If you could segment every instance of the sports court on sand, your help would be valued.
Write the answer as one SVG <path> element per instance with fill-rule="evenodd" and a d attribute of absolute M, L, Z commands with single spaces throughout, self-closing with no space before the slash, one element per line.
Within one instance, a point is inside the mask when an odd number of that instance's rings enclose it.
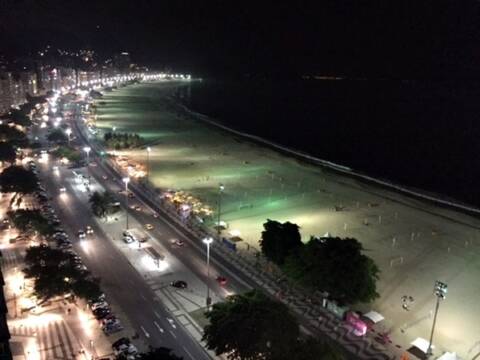
<path fill-rule="evenodd" d="M 311 236 L 329 233 L 334 236 L 355 237 L 363 243 L 367 255 L 373 258 L 382 270 L 378 285 L 380 297 L 372 306 L 365 306 L 364 310 L 375 310 L 385 315 L 384 327 L 392 332 L 392 338 L 404 346 L 418 337 L 429 338 L 435 299 L 432 288 L 436 279 L 448 283 L 448 293 L 440 308 L 434 342 L 438 350 L 454 351 L 466 358 L 472 358 L 480 352 L 480 320 L 478 301 L 480 294 L 480 219 L 424 202 L 305 163 L 248 141 L 179 112 L 172 106 L 169 97 L 177 85 L 169 83 L 135 85 L 104 94 L 98 107 L 97 127 L 106 131 L 135 132 L 144 137 L 152 148 L 150 155 L 150 181 L 162 189 L 185 190 L 216 209 L 220 182 L 225 186 L 222 198 L 222 219 L 228 223 L 229 229 L 238 231 L 245 245 L 257 246 L 263 224 L 267 218 L 298 223 L 305 241 Z M 123 154 L 145 164 L 147 157 L 146 150 L 134 150 Z M 409 311 L 403 310 L 401 298 L 406 294 L 414 299 Z"/>

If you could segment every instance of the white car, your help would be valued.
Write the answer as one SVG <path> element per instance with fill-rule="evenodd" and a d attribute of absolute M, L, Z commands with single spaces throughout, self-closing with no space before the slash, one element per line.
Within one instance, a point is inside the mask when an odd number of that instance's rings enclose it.
<path fill-rule="evenodd" d="M 81 239 L 85 238 L 86 236 L 85 232 L 83 230 L 79 230 L 77 233 L 78 237 Z"/>
<path fill-rule="evenodd" d="M 54 171 L 58 171 L 59 170 L 58 166 L 53 166 L 52 169 Z"/>
<path fill-rule="evenodd" d="M 87 225 L 86 228 L 86 234 L 93 234 L 94 232 L 93 228 L 91 226 Z"/>
<path fill-rule="evenodd" d="M 128 244 L 133 243 L 134 241 L 134 240 L 131 236 L 127 235 L 124 235 L 123 237 L 123 241 Z"/>
<path fill-rule="evenodd" d="M 65 193 L 66 192 L 66 188 L 64 187 L 62 187 L 58 190 L 62 193 Z"/>

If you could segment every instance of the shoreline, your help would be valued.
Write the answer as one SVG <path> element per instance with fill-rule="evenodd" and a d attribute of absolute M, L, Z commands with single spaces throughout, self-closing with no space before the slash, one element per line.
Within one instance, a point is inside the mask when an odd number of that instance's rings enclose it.
<path fill-rule="evenodd" d="M 199 120 L 211 126 L 242 138 L 253 142 L 258 145 L 264 146 L 281 154 L 289 156 L 296 160 L 320 167 L 355 180 L 359 180 L 367 184 L 374 184 L 384 189 L 393 191 L 407 196 L 413 199 L 426 201 L 433 205 L 437 205 L 450 210 L 456 210 L 471 216 L 480 217 L 480 208 L 467 204 L 461 202 L 455 199 L 449 198 L 445 195 L 435 193 L 431 193 L 426 190 L 417 189 L 397 184 L 389 180 L 376 178 L 346 166 L 334 163 L 330 161 L 318 158 L 302 151 L 290 148 L 264 138 L 255 135 L 231 128 L 208 116 L 190 109 L 177 98 L 170 96 L 173 105 L 194 120 Z"/>

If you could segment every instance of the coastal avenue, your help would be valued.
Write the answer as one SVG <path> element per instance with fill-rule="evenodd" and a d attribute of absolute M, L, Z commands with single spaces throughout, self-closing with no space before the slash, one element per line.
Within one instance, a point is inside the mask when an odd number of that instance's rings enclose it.
<path fill-rule="evenodd" d="M 182 356 L 186 359 L 210 359 L 209 355 L 164 306 L 143 278 L 111 242 L 109 235 L 105 233 L 96 221 L 92 221 L 92 215 L 88 201 L 88 194 L 80 191 L 75 187 L 65 182 L 67 193 L 61 196 L 58 195 L 59 183 L 59 176 L 63 179 L 72 178 L 71 170 L 63 169 L 57 175 L 52 169 L 53 163 L 42 164 L 41 174 L 46 188 L 52 196 L 53 203 L 65 228 L 72 239 L 78 239 L 76 231 L 80 229 L 85 229 L 87 225 L 92 226 L 95 235 L 91 239 L 91 251 L 87 251 L 78 240 L 74 241 L 74 246 L 90 270 L 96 275 L 101 277 L 102 286 L 111 302 L 119 305 L 134 327 L 131 337 L 135 331 L 146 344 L 156 347 L 162 346 L 172 348 L 176 354 Z M 167 234 L 174 236 L 171 229 L 163 223 L 159 221 L 154 235 Z M 205 279 L 205 264 L 200 262 L 195 269 L 197 275 Z M 89 171 L 92 176 L 100 178 L 102 173 L 100 168 L 90 167 Z M 218 292 L 221 296 L 225 296 L 225 291 L 213 282 L 209 286 Z M 119 184 L 111 181 L 105 184 L 112 191 L 117 192 Z M 192 256 L 188 246 L 177 255 L 185 257 Z M 143 222 L 141 215 L 135 212 L 134 216 L 138 218 Z M 118 223 L 119 233 L 123 228 L 123 224 Z M 154 219 L 148 219 L 152 224 Z M 240 287 L 234 291 L 241 291 Z M 235 285 L 233 281 L 232 292 Z"/>

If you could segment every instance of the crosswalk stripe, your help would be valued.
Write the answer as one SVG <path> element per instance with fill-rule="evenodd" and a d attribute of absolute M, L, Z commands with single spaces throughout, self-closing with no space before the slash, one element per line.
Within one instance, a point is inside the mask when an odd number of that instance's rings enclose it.
<path fill-rule="evenodd" d="M 67 359 L 68 357 L 65 345 L 66 345 L 66 342 L 63 335 L 58 322 L 55 322 L 55 329 L 58 336 L 58 338 L 60 342 L 60 348 L 63 355 L 63 358 Z"/>
<path fill-rule="evenodd" d="M 40 335 L 36 337 L 39 344 L 39 348 L 40 354 L 42 359 L 45 359 L 45 352 L 48 345 L 47 342 L 47 335 L 45 331 L 41 331 L 44 329 L 39 329 L 39 327 L 37 327 L 37 333 Z"/>
<path fill-rule="evenodd" d="M 74 339 L 75 337 L 70 335 L 73 335 L 69 328 L 66 326 L 65 322 L 61 322 L 61 327 L 62 327 L 66 337 L 66 340 L 68 347 L 70 353 L 73 354 L 75 353 L 75 349 L 72 343 L 71 339 Z"/>

